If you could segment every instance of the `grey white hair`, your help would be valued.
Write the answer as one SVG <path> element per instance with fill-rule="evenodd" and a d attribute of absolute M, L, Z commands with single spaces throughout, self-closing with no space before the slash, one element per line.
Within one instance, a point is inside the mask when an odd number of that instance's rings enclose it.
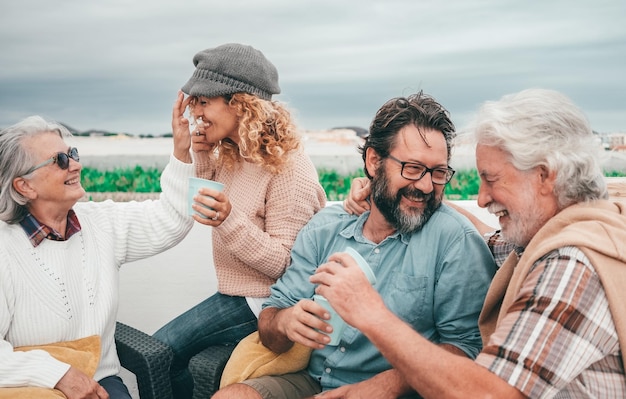
<path fill-rule="evenodd" d="M 26 138 L 49 132 L 57 133 L 62 137 L 72 136 L 70 132 L 62 125 L 53 122 L 49 122 L 38 116 L 30 116 L 15 124 L 0 131 L 0 220 L 10 224 L 18 223 L 28 212 L 27 207 L 28 199 L 15 190 L 13 186 L 13 180 L 17 177 L 29 177 L 25 173 L 35 164 L 34 156 L 24 148 L 23 143 Z"/>
<path fill-rule="evenodd" d="M 515 94 L 506 95 L 497 101 L 487 102 L 482 106 L 471 129 L 474 133 L 477 144 L 497 147 L 509 154 L 511 163 L 521 171 L 528 171 L 540 165 L 557 174 L 554 193 L 561 209 L 575 203 L 609 198 L 600 162 L 600 145 L 596 142 L 591 128 L 584 113 L 566 96 L 556 91 L 543 89 L 528 89 Z"/>

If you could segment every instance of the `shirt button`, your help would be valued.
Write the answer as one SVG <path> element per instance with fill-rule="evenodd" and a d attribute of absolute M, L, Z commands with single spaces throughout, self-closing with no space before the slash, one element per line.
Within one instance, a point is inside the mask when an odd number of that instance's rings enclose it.
<path fill-rule="evenodd" d="M 346 348 L 345 347 L 341 347 L 340 350 L 341 352 L 345 352 L 346 350 Z"/>
<path fill-rule="evenodd" d="M 330 368 L 326 368 L 325 371 L 326 373 L 330 374 L 331 370 Z"/>
<path fill-rule="evenodd" d="M 378 254 L 380 251 L 380 249 L 379 248 L 375 248 L 374 251 L 374 253 Z"/>

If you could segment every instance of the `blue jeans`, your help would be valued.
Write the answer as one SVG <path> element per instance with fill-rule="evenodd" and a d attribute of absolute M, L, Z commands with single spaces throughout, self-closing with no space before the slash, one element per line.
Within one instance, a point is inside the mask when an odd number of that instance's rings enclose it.
<path fill-rule="evenodd" d="M 170 371 L 173 392 L 176 399 L 192 398 L 193 388 L 193 379 L 188 369 L 189 360 L 196 354 L 210 346 L 217 345 L 235 345 L 242 339 L 257 329 L 258 320 L 249 307 L 245 298 L 216 293 L 197 305 L 174 319 L 161 328 L 153 336 L 171 347 L 174 354 L 173 362 Z"/>
<path fill-rule="evenodd" d="M 101 379 L 98 383 L 108 392 L 110 399 L 131 399 L 131 396 L 127 388 L 120 377 L 115 375 Z"/>

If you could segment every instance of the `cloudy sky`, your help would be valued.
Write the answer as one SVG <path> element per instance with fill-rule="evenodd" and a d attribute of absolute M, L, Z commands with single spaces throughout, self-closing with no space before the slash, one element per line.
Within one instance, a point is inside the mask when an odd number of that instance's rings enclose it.
<path fill-rule="evenodd" d="M 358 126 L 367 128 L 377 108 L 388 99 L 423 89 L 447 107 L 461 130 L 481 103 L 530 87 L 552 88 L 566 93 L 585 111 L 594 129 L 601 132 L 626 131 L 626 0 L 384 0 L 188 0 L 10 0 L 0 4 L 0 126 L 7 126 L 33 113 L 65 123 L 79 130 L 98 129 L 137 134 L 162 134 L 170 131 L 171 106 L 178 90 L 193 72 L 192 56 L 198 51 L 229 42 L 245 43 L 260 49 L 278 67 L 282 93 L 274 99 L 287 103 L 302 129 L 315 130 L 343 126 Z"/>

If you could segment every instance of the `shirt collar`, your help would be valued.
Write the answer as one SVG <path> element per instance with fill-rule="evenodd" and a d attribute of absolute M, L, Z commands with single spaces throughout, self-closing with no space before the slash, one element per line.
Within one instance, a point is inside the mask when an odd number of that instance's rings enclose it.
<path fill-rule="evenodd" d="M 370 215 L 370 211 L 367 211 L 360 215 L 355 223 L 350 224 L 344 229 L 340 233 L 343 237 L 348 238 L 354 238 L 358 242 L 370 242 L 363 235 L 363 229 L 365 222 Z M 408 245 L 409 242 L 412 235 L 412 233 L 403 233 L 401 234 L 396 231 L 386 238 L 387 239 L 395 238 L 399 236 L 402 242 Z"/>
<path fill-rule="evenodd" d="M 60 233 L 54 229 L 46 225 L 41 223 L 29 212 L 19 223 L 27 235 L 33 247 L 37 247 L 44 239 L 48 239 L 56 241 L 64 241 L 69 239 L 73 235 L 80 231 L 81 227 L 78 219 L 73 209 L 68 212 L 65 240 Z"/>

